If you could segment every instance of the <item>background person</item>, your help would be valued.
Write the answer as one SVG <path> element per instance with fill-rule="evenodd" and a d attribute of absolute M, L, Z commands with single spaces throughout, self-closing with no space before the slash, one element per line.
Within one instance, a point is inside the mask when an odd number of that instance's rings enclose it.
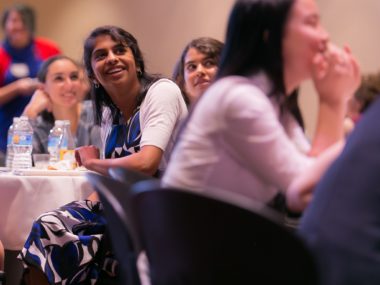
<path fill-rule="evenodd" d="M 102 147 L 99 126 L 95 124 L 92 103 L 89 101 L 81 101 L 86 95 L 88 90 L 83 78 L 83 73 L 77 63 L 70 58 L 62 55 L 58 55 L 48 58 L 42 65 L 38 74 L 38 79 L 41 84 L 40 88 L 35 92 L 32 99 L 26 107 L 24 112 L 31 120 L 34 129 L 33 146 L 33 153 L 48 153 L 48 138 L 50 130 L 53 128 L 55 120 L 69 120 L 72 132 L 76 146 L 95 145 L 100 148 Z"/>
<path fill-rule="evenodd" d="M 20 116 L 29 101 L 34 90 L 38 87 L 38 82 L 35 78 L 42 62 L 49 57 L 60 53 L 59 48 L 53 43 L 45 39 L 39 37 L 35 37 L 35 14 L 31 7 L 21 4 L 17 4 L 5 10 L 2 16 L 1 23 L 5 33 L 5 38 L 0 47 L 0 122 L 0 152 L 4 154 L 6 151 L 7 131 L 13 120 L 13 117 Z"/>
<path fill-rule="evenodd" d="M 223 43 L 215 39 L 208 37 L 201 37 L 193 40 L 185 47 L 175 67 L 172 77 L 180 88 L 185 100 L 186 104 L 189 105 L 193 104 L 210 85 L 216 75 L 221 54 L 223 47 Z"/>
<path fill-rule="evenodd" d="M 380 117 L 380 101 L 376 100 L 368 109 L 357 124 L 353 131 L 347 139 L 347 143 L 341 154 L 328 170 L 318 184 L 314 192 L 314 196 L 311 204 L 305 211 L 301 221 L 299 233 L 304 238 L 314 254 L 319 268 L 321 285 L 357 285 L 361 284 L 372 285 L 378 284 L 380 279 L 380 250 L 379 246 L 380 240 L 380 214 L 379 210 L 380 196 L 380 178 L 379 174 L 380 162 L 380 131 L 378 124 Z"/>

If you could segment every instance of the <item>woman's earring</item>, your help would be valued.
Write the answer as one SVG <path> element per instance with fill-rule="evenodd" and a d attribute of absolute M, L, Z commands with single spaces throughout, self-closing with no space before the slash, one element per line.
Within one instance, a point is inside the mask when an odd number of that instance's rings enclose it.
<path fill-rule="evenodd" d="M 98 85 L 100 84 L 96 81 L 93 82 L 95 88 L 98 89 L 100 85 Z"/>
<path fill-rule="evenodd" d="M 142 72 L 141 69 L 137 69 L 137 73 L 138 77 L 141 77 L 142 76 Z"/>

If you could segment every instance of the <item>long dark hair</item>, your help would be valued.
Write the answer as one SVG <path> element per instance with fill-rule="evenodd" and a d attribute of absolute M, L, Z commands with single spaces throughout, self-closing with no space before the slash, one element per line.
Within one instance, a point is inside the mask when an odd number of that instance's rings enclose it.
<path fill-rule="evenodd" d="M 188 106 L 190 102 L 185 89 L 185 81 L 184 77 L 185 59 L 186 55 L 190 48 L 195 48 L 199 52 L 206 56 L 206 58 L 213 60 L 215 62 L 215 66 L 219 64 L 221 54 L 224 44 L 218 40 L 210 37 L 202 37 L 194 39 L 189 43 L 188 43 L 182 52 L 180 57 L 178 61 L 175 66 L 173 73 L 172 78 L 177 84 L 179 86 L 185 101 Z"/>
<path fill-rule="evenodd" d="M 284 80 L 284 64 L 282 50 L 282 43 L 284 36 L 284 29 L 294 2 L 294 0 L 237 0 L 231 12 L 228 23 L 225 43 L 218 71 L 217 78 L 233 75 L 248 76 L 256 73 L 263 72 L 268 76 L 272 83 L 272 89 L 267 96 L 274 96 L 280 105 L 281 111 L 287 110 L 291 112 L 303 128 L 303 123 L 301 112 L 298 105 L 298 89 L 287 97 Z"/>
<path fill-rule="evenodd" d="M 94 79 L 95 77 L 91 62 L 91 57 L 94 49 L 96 37 L 103 35 L 107 35 L 111 37 L 113 41 L 127 45 L 132 51 L 137 69 L 139 70 L 137 74 L 138 79 L 141 85 L 140 93 L 137 99 L 136 105 L 139 106 L 145 97 L 148 90 L 152 83 L 159 79 L 160 77 L 156 75 L 151 75 L 146 72 L 143 56 L 137 41 L 133 35 L 119 27 L 113 26 L 101 26 L 92 31 L 85 41 L 84 46 L 84 54 L 83 56 L 85 69 L 90 79 Z M 108 107 L 111 111 L 113 122 L 117 121 L 121 115 L 119 108 L 114 103 L 106 91 L 101 84 L 97 89 L 92 82 L 91 87 L 91 93 L 94 104 L 94 108 L 95 120 L 97 124 L 100 124 L 102 120 L 102 113 L 103 107 Z"/>

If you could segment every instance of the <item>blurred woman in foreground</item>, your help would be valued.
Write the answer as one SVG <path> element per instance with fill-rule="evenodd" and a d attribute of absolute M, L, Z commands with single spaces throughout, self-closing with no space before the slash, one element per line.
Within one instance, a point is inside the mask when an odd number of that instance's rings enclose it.
<path fill-rule="evenodd" d="M 237 0 L 230 15 L 224 49 L 216 81 L 203 95 L 196 105 L 174 151 L 168 168 L 163 178 L 163 184 L 198 191 L 230 191 L 264 203 L 270 203 L 281 190 L 286 197 L 289 208 L 294 211 L 302 211 L 311 200 L 311 192 L 309 187 L 298 188 L 297 180 L 308 172 L 320 174 L 337 154 L 341 146 L 337 145 L 330 150 L 328 149 L 343 138 L 343 121 L 346 111 L 347 101 L 360 83 L 359 67 L 348 48 L 340 49 L 329 43 L 329 36 L 320 24 L 318 8 L 314 0 Z M 318 123 L 315 136 L 310 147 L 304 135 L 299 121 L 300 113 L 294 98 L 300 84 L 307 79 L 312 79 L 319 94 L 319 106 Z"/>

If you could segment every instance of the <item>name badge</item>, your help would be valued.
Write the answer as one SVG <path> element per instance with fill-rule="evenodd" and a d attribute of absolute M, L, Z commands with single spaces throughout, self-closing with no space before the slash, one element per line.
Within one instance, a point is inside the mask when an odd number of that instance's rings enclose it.
<path fill-rule="evenodd" d="M 29 76 L 30 73 L 29 68 L 26 64 L 22 63 L 12 63 L 10 67 L 10 72 L 13 76 L 17 78 L 21 78 Z"/>

